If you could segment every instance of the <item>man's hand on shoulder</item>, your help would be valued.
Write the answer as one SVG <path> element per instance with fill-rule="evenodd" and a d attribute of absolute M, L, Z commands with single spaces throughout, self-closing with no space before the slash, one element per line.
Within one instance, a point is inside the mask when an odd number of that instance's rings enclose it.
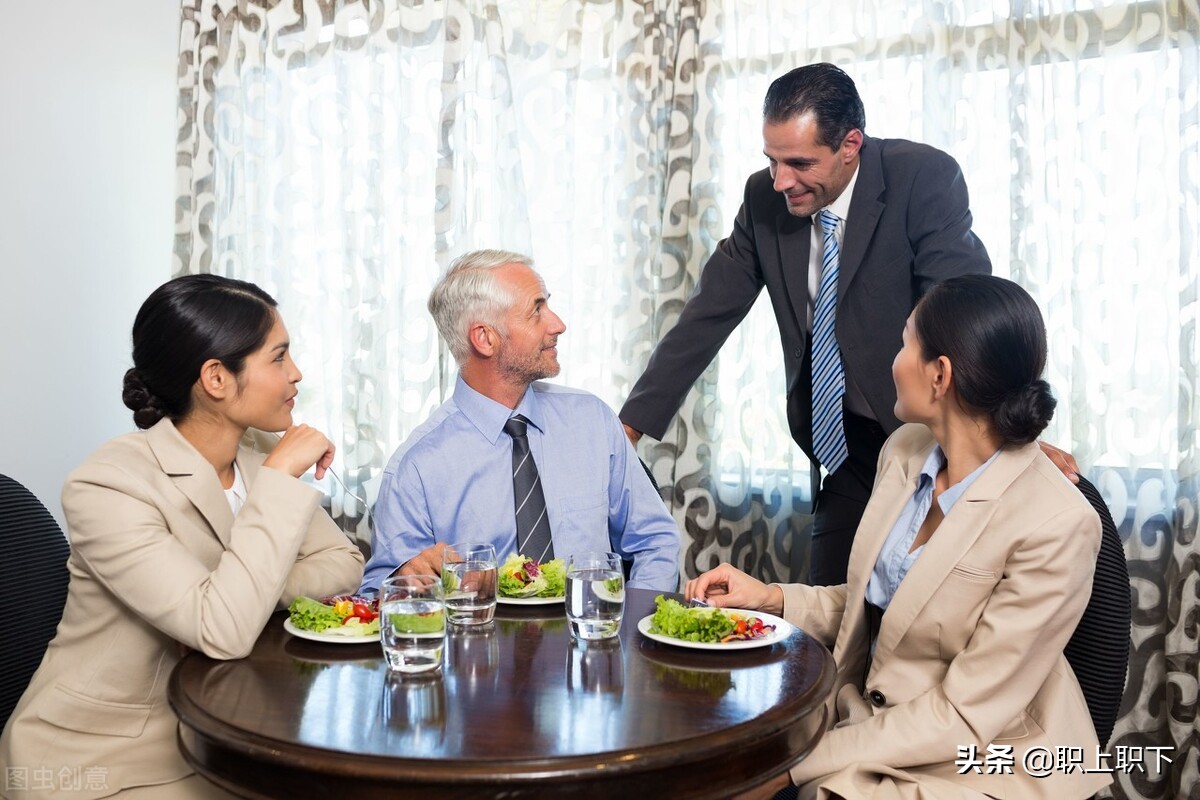
<path fill-rule="evenodd" d="M 1073 455 L 1043 441 L 1039 440 L 1038 444 L 1044 453 L 1064 474 L 1073 483 L 1078 483 L 1080 469 Z"/>
<path fill-rule="evenodd" d="M 629 425 L 622 423 L 622 426 L 630 442 L 635 448 L 642 437 L 643 433 L 632 428 Z"/>

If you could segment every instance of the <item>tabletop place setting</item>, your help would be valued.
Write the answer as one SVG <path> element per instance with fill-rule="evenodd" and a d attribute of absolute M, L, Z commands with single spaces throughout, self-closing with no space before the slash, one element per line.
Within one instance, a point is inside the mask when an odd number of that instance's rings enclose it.
<path fill-rule="evenodd" d="M 576 647 L 618 639 L 625 610 L 625 576 L 619 555 L 609 552 L 577 553 L 541 564 L 520 554 L 512 554 L 499 564 L 492 543 L 462 542 L 444 548 L 441 575 L 395 575 L 384 580 L 377 597 L 339 596 L 320 601 L 298 597 L 282 625 L 290 635 L 306 640 L 340 645 L 380 643 L 388 670 L 399 675 L 418 675 L 443 669 L 447 633 L 477 631 L 493 625 L 498 605 L 519 613 L 538 613 L 533 619 L 560 618 L 551 608 L 561 606 L 568 634 Z M 686 604 L 661 593 L 655 599 L 655 612 L 638 619 L 635 630 L 645 639 L 668 646 L 711 652 L 764 648 L 786 641 L 795 628 L 784 620 L 768 613 L 716 608 L 696 599 Z M 732 666 L 718 662 L 706 669 Z"/>
<path fill-rule="evenodd" d="M 835 677 L 829 652 L 815 640 L 773 615 L 686 602 L 681 594 L 627 586 L 627 566 L 615 552 L 548 553 L 544 564 L 519 552 L 498 560 L 493 544 L 461 540 L 443 548 L 439 574 L 394 575 L 383 580 L 377 594 L 294 599 L 285 615 L 270 622 L 247 659 L 224 663 L 192 654 L 173 675 L 170 696 L 181 721 L 180 746 L 187 759 L 208 778 L 241 790 L 302 793 L 330 779 L 354 796 L 429 799 L 465 797 L 609 797 L 634 790 L 717 799 L 746 776 L 730 776 L 722 765 L 735 753 L 747 763 L 795 761 L 821 738 L 822 706 Z M 503 719 L 504 737 L 477 722 Z"/>

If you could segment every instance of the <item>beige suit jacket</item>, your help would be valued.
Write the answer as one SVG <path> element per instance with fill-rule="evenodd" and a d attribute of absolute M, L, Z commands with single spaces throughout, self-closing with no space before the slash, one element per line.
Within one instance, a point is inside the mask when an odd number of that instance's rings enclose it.
<path fill-rule="evenodd" d="M 187 442 L 168 419 L 148 430 L 123 436 L 104 445 L 68 477 L 62 497 L 71 543 L 69 590 L 63 618 L 39 668 L 0 738 L 0 765 L 23 771 L 32 789 L 35 770 L 51 775 L 60 795 L 78 800 L 107 796 L 127 787 L 175 782 L 192 772 L 177 751 L 177 721 L 166 700 L 167 679 L 176 663 L 190 648 L 220 660 L 247 655 L 271 614 L 300 594 L 319 596 L 355 590 L 361 580 L 363 557 L 319 507 L 320 491 L 281 471 L 259 468 L 266 456 L 242 446 L 236 458 L 247 487 L 247 500 L 235 520 L 213 467 Z M 54 792 L 13 790 L 10 780 L 9 798 L 54 796 Z"/>
<path fill-rule="evenodd" d="M 920 784 L 922 776 L 995 797 L 1064 799 L 1088 797 L 1112 780 L 1107 773 L 1053 770 L 1047 777 L 1032 777 L 1021 764 L 1029 748 L 1047 747 L 1053 760 L 1059 747 L 1081 748 L 1093 768 L 1098 743 L 1081 690 L 1062 652 L 1088 602 L 1100 536 L 1100 521 L 1086 501 L 1035 444 L 1003 450 L 955 504 L 900 585 L 881 622 L 874 658 L 869 659 L 865 593 L 876 559 L 896 519 L 915 490 L 918 475 L 935 441 L 924 426 L 906 425 L 891 436 L 880 455 L 875 486 L 852 547 L 847 584 L 836 587 L 784 586 L 784 617 L 833 647 L 839 672 L 835 692 L 828 705 L 831 727 L 812 754 L 791 770 L 796 784 L 814 783 L 856 797 L 873 774 L 892 786 L 896 771 Z M 973 746 L 983 762 L 991 745 L 1013 748 L 1012 774 L 958 774 L 959 746 Z"/>

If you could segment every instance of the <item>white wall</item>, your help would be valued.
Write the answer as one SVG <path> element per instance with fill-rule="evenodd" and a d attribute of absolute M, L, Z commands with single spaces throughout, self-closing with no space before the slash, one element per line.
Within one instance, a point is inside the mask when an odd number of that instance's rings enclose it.
<path fill-rule="evenodd" d="M 131 417 L 120 401 L 121 378 L 130 361 L 129 333 L 136 309 L 151 289 L 169 277 L 174 220 L 175 77 L 180 5 L 170 0 L 69 0 L 55 3 L 7 3 L 0 24 L 4 42 L 0 56 L 0 471 L 25 483 L 62 522 L 59 494 L 65 475 L 102 441 L 133 428 Z"/>

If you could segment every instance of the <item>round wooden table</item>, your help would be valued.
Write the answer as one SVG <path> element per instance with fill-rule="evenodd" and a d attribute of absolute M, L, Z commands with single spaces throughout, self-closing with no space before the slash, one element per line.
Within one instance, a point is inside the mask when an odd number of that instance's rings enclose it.
<path fill-rule="evenodd" d="M 654 591 L 630 589 L 619 640 L 581 646 L 570 639 L 561 605 L 498 608 L 497 619 L 482 630 L 448 631 L 444 666 L 430 678 L 402 678 L 388 674 L 378 644 L 336 645 L 293 638 L 282 629 L 285 614 L 274 615 L 247 659 L 220 662 L 194 652 L 182 660 L 170 678 L 169 699 L 180 720 L 181 752 L 201 775 L 244 797 L 457 798 L 596 798 L 645 797 L 725 798 L 795 764 L 813 748 L 824 728 L 824 702 L 833 685 L 835 667 L 826 649 L 801 631 L 770 647 L 730 652 L 697 651 L 654 642 L 636 631 L 637 621 L 653 611 Z"/>

